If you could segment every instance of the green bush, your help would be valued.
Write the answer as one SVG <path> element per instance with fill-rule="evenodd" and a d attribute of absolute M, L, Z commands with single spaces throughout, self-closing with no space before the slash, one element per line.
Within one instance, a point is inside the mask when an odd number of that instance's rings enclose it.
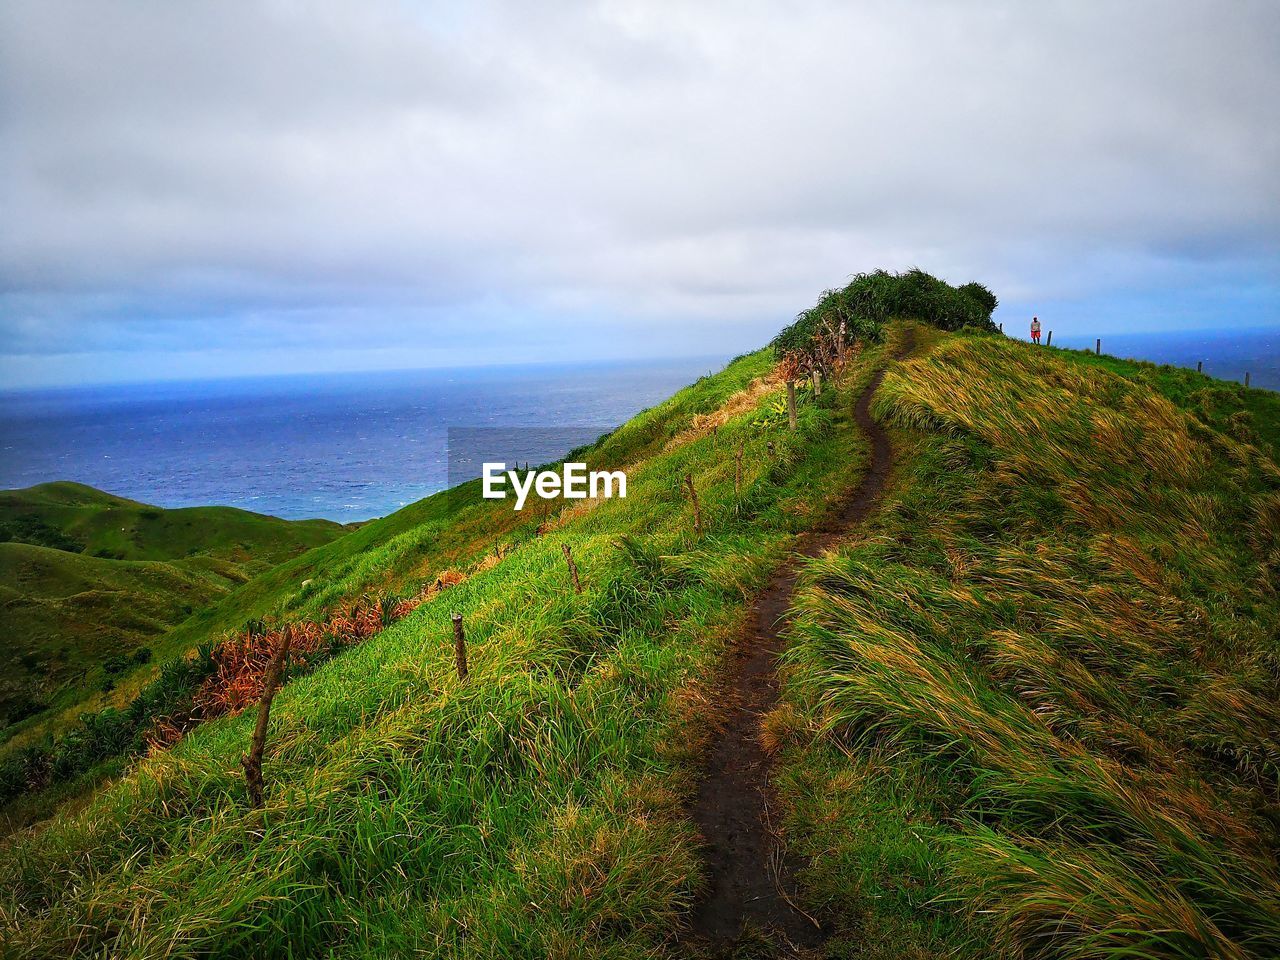
<path fill-rule="evenodd" d="M 991 290 L 975 281 L 957 288 L 915 267 L 903 273 L 891 274 L 883 270 L 859 274 L 846 287 L 825 291 L 814 306 L 804 311 L 771 342 L 777 356 L 800 355 L 823 367 L 822 355 L 844 332 L 844 347 L 859 341 L 879 342 L 883 324 L 896 317 L 916 319 L 952 332 L 967 326 L 993 331 L 997 328 L 990 317 L 999 301 Z"/>
<path fill-rule="evenodd" d="M 0 542 L 18 542 L 78 553 L 83 549 L 83 544 L 67 535 L 35 515 L 20 515 L 0 519 Z"/>
<path fill-rule="evenodd" d="M 109 675 L 114 675 L 122 673 L 137 665 L 144 665 L 152 660 L 152 651 L 146 647 L 139 647 L 130 654 L 116 654 L 109 657 L 103 662 L 103 669 Z"/>
<path fill-rule="evenodd" d="M 988 321 L 998 305 L 998 300 L 994 293 L 983 284 L 976 282 L 970 282 L 958 288 L 959 293 L 967 297 L 979 306 L 985 313 Z"/>
<path fill-rule="evenodd" d="M 51 750 L 46 742 L 27 746 L 14 751 L 0 763 L 0 802 L 5 802 L 31 789 L 38 789 L 47 784 Z"/>
<path fill-rule="evenodd" d="M 5 712 L 0 714 L 0 726 L 17 723 L 44 710 L 49 706 L 44 689 L 33 683 L 0 685 L 0 694 L 6 706 Z"/>
<path fill-rule="evenodd" d="M 0 805 L 23 794 L 72 780 L 107 759 L 138 754 L 144 751 L 146 733 L 154 720 L 179 713 L 189 705 L 195 689 L 213 670 L 212 647 L 206 644 L 193 658 L 176 659 L 165 664 L 158 677 L 142 690 L 125 709 L 107 708 L 97 713 L 81 713 L 78 726 L 61 737 L 44 744 L 15 751 L 0 762 Z M 132 658 L 117 656 L 110 660 L 146 662 L 151 658 L 150 649 L 139 648 Z M 103 685 L 114 683 L 109 675 Z M 145 651 L 145 660 L 138 659 Z"/>

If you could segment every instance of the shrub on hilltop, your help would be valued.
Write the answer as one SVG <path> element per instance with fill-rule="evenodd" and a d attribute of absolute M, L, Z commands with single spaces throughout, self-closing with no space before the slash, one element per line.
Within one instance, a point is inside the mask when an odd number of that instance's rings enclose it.
<path fill-rule="evenodd" d="M 894 317 L 917 319 L 948 331 L 969 327 L 994 331 L 996 327 L 991 318 L 998 301 L 994 293 L 981 283 L 971 282 L 957 288 L 915 267 L 896 275 L 883 270 L 858 274 L 846 287 L 824 291 L 815 305 L 803 311 L 771 343 L 778 358 L 793 357 L 805 368 L 828 373 L 839 371 L 846 350 L 858 341 L 879 341 L 884 324 Z"/>

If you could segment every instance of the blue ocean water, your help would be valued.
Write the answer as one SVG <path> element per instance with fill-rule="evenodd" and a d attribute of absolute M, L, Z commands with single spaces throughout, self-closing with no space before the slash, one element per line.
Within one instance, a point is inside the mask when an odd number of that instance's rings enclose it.
<path fill-rule="evenodd" d="M 53 480 L 75 480 L 119 495 L 167 507 L 222 504 L 293 519 L 320 517 L 347 522 L 384 515 L 449 485 L 448 430 L 503 427 L 520 438 L 519 455 L 535 464 L 560 458 L 573 447 L 608 430 L 724 363 L 703 358 L 641 363 L 463 369 L 295 376 L 0 393 L 0 488 L 16 488 Z"/>

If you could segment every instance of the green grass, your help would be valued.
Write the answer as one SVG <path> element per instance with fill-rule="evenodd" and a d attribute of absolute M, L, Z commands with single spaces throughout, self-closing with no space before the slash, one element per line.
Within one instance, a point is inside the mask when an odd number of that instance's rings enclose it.
<path fill-rule="evenodd" d="M 916 358 L 891 364 L 875 406 L 892 431 L 902 459 L 880 511 L 840 549 L 805 566 L 780 706 L 765 722 L 789 845 L 802 857 L 805 905 L 832 923 L 828 957 L 1269 957 L 1280 954 L 1280 706 L 1280 471 L 1269 452 L 1274 396 L 1191 382 L 1184 373 L 921 327 Z M 172 750 L 129 765 L 116 762 L 61 790 L 59 815 L 0 847 L 0 938 L 14 957 L 660 957 L 685 955 L 676 935 L 701 882 L 697 843 L 685 812 L 719 708 L 723 653 L 754 595 L 796 536 L 860 479 L 867 451 L 848 416 L 850 398 L 885 354 L 872 348 L 844 389 L 804 401 L 797 435 L 776 414 L 778 387 L 757 382 L 773 363 L 764 351 L 742 358 L 608 435 L 585 457 L 594 466 L 628 466 L 629 497 L 522 515 L 478 497 L 474 483 L 372 523 L 255 578 L 170 634 L 189 646 L 252 618 L 312 619 L 361 594 L 412 589 L 451 570 L 464 579 L 376 636 L 283 687 L 271 715 L 265 809 L 248 809 L 240 767 L 252 717 L 228 717 L 199 726 Z M 450 614 L 463 613 L 473 673 L 465 683 L 453 675 Z M 697 537 L 681 480 L 693 474 L 707 528 Z M 560 548 L 571 546 L 586 588 L 574 595 Z M 733 450 L 745 449 L 743 491 L 733 493 Z"/>
<path fill-rule="evenodd" d="M 791 837 L 812 862 L 808 877 L 816 896 L 865 934 L 850 941 L 848 956 L 1173 957 L 1267 957 L 1280 955 L 1280 822 L 1275 801 L 1280 764 L 1280 470 L 1265 450 L 1248 442 L 1274 431 L 1274 394 L 1243 398 L 1260 412 L 1249 434 L 1240 432 L 1231 405 L 1201 405 L 1185 373 L 1031 347 L 994 337 L 945 337 L 924 356 L 889 372 L 875 407 L 895 428 L 907 463 L 882 511 L 848 547 L 809 565 L 798 601 L 785 702 L 769 725 L 782 732 L 781 780 Z"/>
<path fill-rule="evenodd" d="M 54 482 L 17 490 L 0 491 L 0 532 L 4 539 L 60 548 L 107 559 L 169 561 L 200 557 L 233 563 L 254 572 L 274 566 L 294 553 L 298 545 L 316 546 L 345 531 L 341 525 L 325 520 L 287 521 L 230 507 L 161 508 L 119 497 L 78 483 Z M 41 542 L 42 535 L 55 542 Z"/>
<path fill-rule="evenodd" d="M 226 623 L 241 615 L 316 616 L 340 600 L 371 590 L 430 582 L 447 568 L 467 578 L 374 638 L 283 688 L 273 708 L 264 812 L 248 810 L 238 760 L 247 743 L 251 717 L 226 718 L 199 727 L 172 751 L 147 759 L 78 808 L 10 839 L 0 854 L 0 872 L 14 880 L 0 896 L 0 932 L 17 955 L 224 956 L 653 956 L 670 951 L 672 931 L 699 885 L 696 839 L 681 813 L 715 709 L 714 690 L 725 640 L 734 634 L 748 601 L 794 538 L 859 478 L 865 449 L 847 414 L 855 383 L 802 406 L 801 431 L 756 425 L 780 388 L 751 386 L 773 363 L 764 351 L 737 361 L 614 431 L 587 457 L 593 466 L 628 465 L 628 498 L 576 504 L 550 516 L 515 514 L 507 503 L 479 502 L 475 485 L 423 502 L 298 559 L 254 582 L 255 595 L 212 614 Z M 464 684 L 453 676 L 449 615 L 455 609 L 466 618 L 472 673 Z M 698 538 L 680 482 L 687 471 L 694 476 L 706 529 Z M 585 581 L 582 595 L 571 592 L 561 548 L 570 544 Z M 734 495 L 734 449 L 744 444 L 743 490 Z M 869 350 L 856 379 L 868 375 L 877 353 Z M 514 547 L 498 562 L 494 544 Z"/>
<path fill-rule="evenodd" d="M 166 635 L 199 609 L 203 609 L 262 572 L 345 532 L 340 525 L 320 520 L 292 522 L 222 506 L 167 510 L 117 497 L 80 484 L 62 482 L 0 492 L 0 630 L 6 641 L 0 648 L 0 722 L 27 720 L 4 728 L 4 738 L 27 739 L 59 726 L 57 721 L 99 703 L 104 683 L 138 683 L 103 664 L 149 676 L 150 670 L 133 670 L 131 657 L 140 647 L 160 656 L 186 651 L 187 633 L 166 641 Z"/>
<path fill-rule="evenodd" d="M 1121 359 L 1106 355 L 1097 356 L 1088 351 L 1064 351 L 1058 353 L 1071 362 L 1104 369 L 1152 388 L 1205 423 L 1242 441 L 1255 443 L 1268 452 L 1273 459 L 1280 459 L 1280 393 L 1265 389 L 1245 388 L 1240 383 L 1215 379 L 1189 369 L 1137 360 Z"/>

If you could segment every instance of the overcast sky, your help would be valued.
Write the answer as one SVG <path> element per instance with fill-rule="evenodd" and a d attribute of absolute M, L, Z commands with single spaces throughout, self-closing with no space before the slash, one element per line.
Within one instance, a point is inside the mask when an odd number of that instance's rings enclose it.
<path fill-rule="evenodd" d="M 697 3 L 140 2 L 7 0 L 0 9 L 0 384 L 13 385 L 592 358 L 733 354 L 760 345 L 822 291 L 865 269 L 921 267 L 954 282 L 982 280 L 1002 299 L 998 318 L 1020 331 L 1033 311 L 1060 334 L 1280 325 L 1280 2 Z"/>

